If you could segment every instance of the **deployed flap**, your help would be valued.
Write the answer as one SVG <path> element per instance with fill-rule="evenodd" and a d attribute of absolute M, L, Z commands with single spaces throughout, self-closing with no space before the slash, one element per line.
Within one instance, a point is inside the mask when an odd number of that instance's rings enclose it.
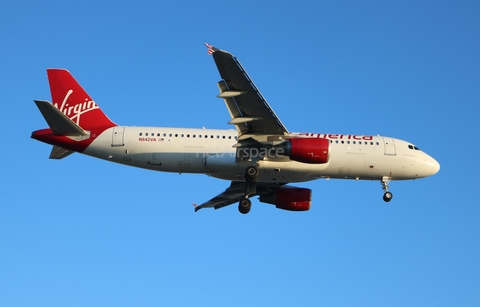
<path fill-rule="evenodd" d="M 238 60 L 231 54 L 227 52 L 213 47 L 207 44 L 210 53 L 212 54 L 222 79 L 218 84 L 220 91 L 219 97 L 224 98 L 226 104 L 232 118 L 231 123 L 235 124 L 240 135 L 245 134 L 280 135 L 289 134 L 287 130 L 268 103 L 264 98 Z M 255 120 L 245 121 L 240 118 L 256 119 Z"/>
<path fill-rule="evenodd" d="M 53 146 L 51 153 L 49 157 L 51 159 L 62 159 L 68 156 L 73 153 L 74 153 L 74 151 L 68 150 L 58 146 Z"/>
<path fill-rule="evenodd" d="M 88 138 L 90 133 L 84 130 L 49 102 L 44 100 L 35 100 L 35 102 L 40 111 L 55 135 L 61 135 L 75 137 Z"/>

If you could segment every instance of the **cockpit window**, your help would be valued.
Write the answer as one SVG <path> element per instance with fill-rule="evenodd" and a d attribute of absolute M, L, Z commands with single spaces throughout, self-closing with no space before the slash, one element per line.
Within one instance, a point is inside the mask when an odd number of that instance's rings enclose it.
<path fill-rule="evenodd" d="M 420 150 L 418 147 L 414 146 L 415 151 L 416 150 Z"/>
<path fill-rule="evenodd" d="M 413 145 L 408 145 L 409 150 L 410 149 L 414 149 Z"/>

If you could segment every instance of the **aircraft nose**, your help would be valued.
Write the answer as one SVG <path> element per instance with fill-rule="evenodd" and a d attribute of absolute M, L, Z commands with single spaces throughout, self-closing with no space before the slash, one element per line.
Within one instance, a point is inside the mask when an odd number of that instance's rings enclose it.
<path fill-rule="evenodd" d="M 440 165 L 436 160 L 432 158 L 433 162 L 432 160 L 432 174 L 430 175 L 435 175 L 440 169 Z"/>
<path fill-rule="evenodd" d="M 429 158 L 425 160 L 426 164 L 430 166 L 430 176 L 433 175 L 435 175 L 440 169 L 440 165 L 434 158 L 430 157 Z"/>

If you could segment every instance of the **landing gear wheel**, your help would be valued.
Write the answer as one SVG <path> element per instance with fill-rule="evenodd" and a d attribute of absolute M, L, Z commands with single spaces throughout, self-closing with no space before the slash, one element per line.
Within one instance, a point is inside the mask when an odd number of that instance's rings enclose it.
<path fill-rule="evenodd" d="M 393 194 L 390 192 L 386 192 L 383 197 L 383 200 L 386 202 L 390 202 L 393 197 Z"/>
<path fill-rule="evenodd" d="M 247 197 L 246 199 L 242 199 L 239 203 L 239 204 L 238 208 L 240 213 L 245 214 L 249 213 L 251 208 L 251 202 Z"/>
<path fill-rule="evenodd" d="M 253 166 L 248 166 L 245 171 L 245 178 L 247 182 L 255 182 L 257 177 L 258 177 L 258 172 L 259 174 L 257 167 Z"/>
<path fill-rule="evenodd" d="M 394 195 L 390 192 L 388 190 L 389 187 L 388 184 L 391 180 L 391 177 L 389 176 L 383 176 L 381 182 L 382 188 L 384 192 L 383 199 L 385 202 L 389 202 L 392 200 L 393 196 Z"/>

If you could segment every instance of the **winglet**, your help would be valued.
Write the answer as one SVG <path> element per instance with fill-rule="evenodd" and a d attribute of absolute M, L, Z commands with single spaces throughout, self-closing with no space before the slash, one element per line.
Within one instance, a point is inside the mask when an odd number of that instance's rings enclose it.
<path fill-rule="evenodd" d="M 210 55 L 217 51 L 219 51 L 219 49 L 215 47 L 214 46 L 207 43 L 205 43 L 205 45 L 208 49 L 208 54 Z"/>
<path fill-rule="evenodd" d="M 195 212 L 197 212 L 200 208 L 201 210 L 201 207 L 195 203 L 192 202 L 192 204 L 194 207 Z"/>

